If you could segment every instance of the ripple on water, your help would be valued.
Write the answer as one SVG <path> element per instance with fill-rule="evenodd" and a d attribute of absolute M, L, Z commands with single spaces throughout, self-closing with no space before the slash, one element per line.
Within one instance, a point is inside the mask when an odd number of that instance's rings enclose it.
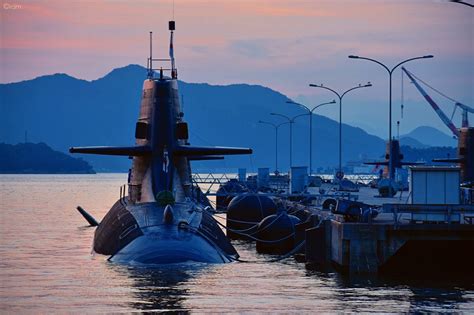
<path fill-rule="evenodd" d="M 0 306 L 3 311 L 44 313 L 48 312 L 128 312 L 136 310 L 190 310 L 202 312 L 216 311 L 229 312 L 322 312 L 387 312 L 449 311 L 474 312 L 474 292 L 471 284 L 440 284 L 397 279 L 375 279 L 344 277 L 337 273 L 311 270 L 290 258 L 278 263 L 264 263 L 267 256 L 256 254 L 253 243 L 237 242 L 236 247 L 243 259 L 257 262 L 216 265 L 196 264 L 175 265 L 149 269 L 111 264 L 102 255 L 90 256 L 94 229 L 86 227 L 84 220 L 74 208 L 80 204 L 97 218 L 102 218 L 118 197 L 120 187 L 126 180 L 127 174 L 100 174 L 96 175 L 0 175 Z"/>

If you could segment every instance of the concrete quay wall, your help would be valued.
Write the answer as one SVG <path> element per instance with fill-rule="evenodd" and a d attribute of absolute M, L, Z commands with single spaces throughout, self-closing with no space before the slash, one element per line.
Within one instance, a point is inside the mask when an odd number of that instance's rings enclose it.
<path fill-rule="evenodd" d="M 357 223 L 342 222 L 333 219 L 324 221 L 319 227 L 306 230 L 306 244 L 305 253 L 307 262 L 319 264 L 332 264 L 351 273 L 376 273 L 409 241 L 466 241 L 474 245 L 474 225 L 460 224 L 406 224 L 402 225 Z"/>

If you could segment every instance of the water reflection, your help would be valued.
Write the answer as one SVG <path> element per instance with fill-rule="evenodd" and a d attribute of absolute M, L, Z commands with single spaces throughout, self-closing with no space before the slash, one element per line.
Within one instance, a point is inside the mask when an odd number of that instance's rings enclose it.
<path fill-rule="evenodd" d="M 340 303 L 341 308 L 352 311 L 381 311 L 385 309 L 398 310 L 411 313 L 428 311 L 432 312 L 455 311 L 462 311 L 462 307 L 469 304 L 473 297 L 465 293 L 474 289 L 474 283 L 470 274 L 464 277 L 454 276 L 448 273 L 444 275 L 404 274 L 378 275 L 365 275 L 347 274 L 328 271 L 328 267 L 321 269 L 311 266 L 306 271 L 306 276 L 316 278 L 333 287 L 333 298 Z"/>
<path fill-rule="evenodd" d="M 133 297 L 128 306 L 136 310 L 151 311 L 172 311 L 189 312 L 184 303 L 189 294 L 187 284 L 189 281 L 208 269 L 210 265 L 202 264 L 174 264 L 172 265 L 165 265 L 152 268 L 148 267 L 130 267 L 111 265 L 114 270 L 123 276 L 127 276 L 132 282 L 133 289 L 132 292 Z"/>
<path fill-rule="evenodd" d="M 282 313 L 315 313 L 364 312 L 440 312 L 447 311 L 473 313 L 474 307 L 474 282 L 472 278 L 458 281 L 444 271 L 429 279 L 403 273 L 389 277 L 362 277 L 342 275 L 332 270 L 310 270 L 290 257 L 274 264 L 266 261 L 275 257 L 256 253 L 254 243 L 242 242 L 234 243 L 242 259 L 251 262 L 214 265 L 177 265 L 152 269 L 134 268 L 108 263 L 105 256 L 89 256 L 94 230 L 88 226 L 74 208 L 80 204 L 100 220 L 117 198 L 117 189 L 126 179 L 126 174 L 102 174 L 92 176 L 52 176 L 48 175 L 26 176 L 0 176 L 0 309 L 5 313 L 118 313 L 168 311 L 211 313 L 215 312 Z"/>

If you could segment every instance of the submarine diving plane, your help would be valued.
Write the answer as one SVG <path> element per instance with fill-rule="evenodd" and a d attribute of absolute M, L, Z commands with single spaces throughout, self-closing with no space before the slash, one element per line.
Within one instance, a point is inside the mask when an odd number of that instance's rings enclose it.
<path fill-rule="evenodd" d="M 136 144 L 130 147 L 70 147 L 70 153 L 129 156 L 133 158 L 128 181 L 128 196 L 121 198 L 115 203 L 96 228 L 93 243 L 94 252 L 109 256 L 111 262 L 138 264 L 159 264 L 191 262 L 220 263 L 230 262 L 238 258 L 238 254 L 207 209 L 208 201 L 197 186 L 192 184 L 190 161 L 201 160 L 221 159 L 223 155 L 238 154 L 251 154 L 253 150 L 246 148 L 212 147 L 201 147 L 191 146 L 188 141 L 188 127 L 183 118 L 179 97 L 177 75 L 173 50 L 173 35 L 175 28 L 175 22 L 170 20 L 170 59 L 152 59 L 152 35 L 150 31 L 150 55 L 147 66 L 148 76 L 144 82 L 139 114 L 135 132 Z M 171 62 L 171 69 L 154 69 L 153 62 Z M 163 71 L 170 71 L 171 77 L 164 76 Z M 87 220 L 88 214 L 80 209 Z"/>

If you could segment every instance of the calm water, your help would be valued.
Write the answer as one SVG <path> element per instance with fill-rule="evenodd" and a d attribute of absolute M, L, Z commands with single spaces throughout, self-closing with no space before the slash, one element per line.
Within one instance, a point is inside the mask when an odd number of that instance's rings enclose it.
<path fill-rule="evenodd" d="M 54 312 L 126 312 L 144 310 L 187 310 L 195 312 L 275 312 L 319 311 L 332 312 L 372 311 L 377 312 L 453 311 L 474 312 L 474 285 L 460 281 L 444 282 L 433 280 L 358 278 L 342 276 L 337 273 L 306 270 L 305 266 L 291 258 L 277 263 L 262 263 L 267 257 L 256 254 L 252 244 L 237 243 L 236 247 L 243 259 L 260 261 L 260 263 L 236 263 L 221 265 L 194 264 L 190 265 L 177 265 L 156 269 L 140 269 L 110 264 L 101 256 L 90 256 L 94 228 L 87 228 L 84 220 L 74 208 L 81 205 L 100 220 L 119 196 L 119 188 L 126 180 L 126 174 L 101 174 L 96 175 L 0 175 L 0 307 L 3 312 L 39 313 Z"/>

